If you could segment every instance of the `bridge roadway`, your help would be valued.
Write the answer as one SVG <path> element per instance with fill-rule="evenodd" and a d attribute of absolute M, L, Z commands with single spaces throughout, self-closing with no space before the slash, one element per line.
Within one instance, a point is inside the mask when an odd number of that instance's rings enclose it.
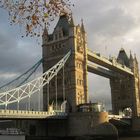
<path fill-rule="evenodd" d="M 0 119 L 40 119 L 55 118 L 67 117 L 67 113 L 59 111 L 55 112 L 56 111 L 49 112 L 39 111 L 35 111 L 19 110 L 0 110 Z M 111 119 L 121 120 L 119 119 L 126 118 L 121 115 L 108 115 L 108 117 L 109 121 Z"/>
<path fill-rule="evenodd" d="M 24 120 L 38 120 L 53 119 L 58 119 L 56 120 L 61 119 L 61 120 L 63 119 L 67 119 L 68 114 L 64 112 L 49 112 L 37 111 L 33 111 L 17 110 L 0 110 L 0 120 L 21 120 L 19 119 Z M 114 123 L 120 124 L 123 125 L 129 125 L 130 127 L 131 123 L 131 118 L 124 117 L 119 115 L 108 115 L 108 120 Z"/>
<path fill-rule="evenodd" d="M 130 68 L 127 67 L 121 64 L 119 64 L 115 58 L 109 59 L 106 58 L 102 56 L 101 55 L 94 52 L 88 49 L 87 52 L 88 61 L 91 62 L 95 63 L 109 69 L 114 71 L 117 72 L 130 75 L 131 76 L 133 76 L 134 75 Z"/>
<path fill-rule="evenodd" d="M 22 120 L 27 119 L 62 119 L 67 117 L 67 113 L 61 112 L 49 112 L 37 111 L 33 111 L 17 110 L 0 110 L 0 118 L 1 120 L 5 120 L 10 119 L 10 120 L 14 119 L 12 120 L 17 119 L 24 119 Z"/>

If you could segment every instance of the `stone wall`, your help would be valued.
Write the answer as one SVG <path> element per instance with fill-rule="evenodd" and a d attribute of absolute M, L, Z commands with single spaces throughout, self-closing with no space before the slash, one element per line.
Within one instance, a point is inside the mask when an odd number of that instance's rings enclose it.
<path fill-rule="evenodd" d="M 98 126 L 106 122 L 108 122 L 108 113 L 106 112 L 97 113 L 93 112 L 79 112 L 77 113 L 71 113 L 68 118 L 68 135 L 71 136 L 75 136 L 90 135 L 94 135 L 96 134 L 96 130 Z"/>

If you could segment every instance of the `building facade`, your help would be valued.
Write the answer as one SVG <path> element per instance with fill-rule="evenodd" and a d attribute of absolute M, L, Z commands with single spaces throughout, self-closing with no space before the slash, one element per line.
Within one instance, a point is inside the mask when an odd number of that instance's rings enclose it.
<path fill-rule="evenodd" d="M 48 33 L 47 29 L 45 29 L 42 37 L 43 41 L 42 49 L 43 51 L 43 70 L 44 72 L 57 63 L 67 52 L 71 51 L 71 55 L 68 61 L 64 67 L 50 83 L 44 87 L 43 92 L 43 108 L 44 110 L 48 110 L 48 105 L 54 105 L 54 108 L 59 109 L 61 104 L 66 99 L 69 107 L 69 111 L 76 111 L 76 106 L 82 103 L 84 103 L 88 101 L 87 80 L 87 53 L 86 55 L 87 41 L 86 34 L 83 23 L 80 24 L 82 25 L 74 25 L 73 19 L 72 17 L 70 21 L 65 15 L 61 15 L 59 20 L 52 34 L 48 34 Z M 49 93 L 49 101 L 47 100 L 48 96 L 48 91 Z M 58 101 L 56 101 L 56 93 L 57 95 Z"/>
<path fill-rule="evenodd" d="M 131 109 L 133 113 L 133 116 L 139 116 L 140 114 L 140 92 L 139 77 L 139 73 L 138 64 L 136 56 L 133 58 L 132 54 L 130 52 L 130 57 L 128 57 L 124 49 L 121 49 L 119 53 L 117 58 L 117 62 L 121 64 L 125 67 L 126 67 L 130 68 L 134 75 L 133 76 L 129 76 L 124 74 L 117 73 L 117 78 L 114 78 L 110 79 L 111 90 L 112 102 L 112 106 L 113 114 L 119 114 L 120 111 L 121 113 L 124 109 L 128 108 L 132 108 Z"/>

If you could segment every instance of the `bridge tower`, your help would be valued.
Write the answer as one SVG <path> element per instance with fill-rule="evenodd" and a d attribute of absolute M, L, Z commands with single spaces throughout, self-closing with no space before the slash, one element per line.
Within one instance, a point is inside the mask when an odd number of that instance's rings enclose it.
<path fill-rule="evenodd" d="M 69 110 L 74 111 L 76 111 L 76 106 L 79 104 L 84 103 L 88 101 L 87 82 L 87 53 L 86 55 L 87 42 L 86 33 L 84 27 L 83 22 L 79 25 L 74 26 L 74 22 L 72 17 L 70 21 L 66 15 L 61 15 L 57 24 L 52 34 L 48 34 L 48 32 L 46 28 L 45 27 L 44 32 L 42 38 L 43 42 L 42 46 L 43 56 L 44 61 L 43 62 L 43 70 L 44 72 L 54 65 L 69 51 L 71 50 L 71 55 L 68 61 L 62 70 L 58 74 L 49 84 L 44 87 L 43 92 L 43 108 L 44 110 L 48 110 L 48 105 L 52 104 L 56 105 L 56 91 L 57 93 L 57 99 L 58 97 L 57 105 L 58 103 L 57 109 L 60 109 L 60 105 L 63 101 L 65 98 L 67 101 L 69 106 Z M 48 92 L 49 94 L 49 100 L 47 99 L 48 97 Z M 57 84 L 57 89 L 56 87 Z"/>
<path fill-rule="evenodd" d="M 129 76 L 125 74 L 117 74 L 117 78 L 114 78 L 110 79 L 111 90 L 112 102 L 112 109 L 114 114 L 119 114 L 119 111 L 123 111 L 126 108 L 131 108 L 134 117 L 135 116 L 139 116 L 140 114 L 140 90 L 139 79 L 139 75 L 138 64 L 136 56 L 135 55 L 134 59 L 130 51 L 130 57 L 128 57 L 124 49 L 121 49 L 118 56 L 117 61 L 125 67 L 129 67 L 132 71 L 134 74 L 134 76 Z"/>

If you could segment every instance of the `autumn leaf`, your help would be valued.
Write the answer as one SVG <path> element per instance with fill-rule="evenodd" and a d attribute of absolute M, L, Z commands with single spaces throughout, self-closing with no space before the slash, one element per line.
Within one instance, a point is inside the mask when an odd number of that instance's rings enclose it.
<path fill-rule="evenodd" d="M 47 18 L 48 17 L 48 13 L 44 13 L 44 17 Z"/>
<path fill-rule="evenodd" d="M 70 8 L 72 4 L 71 3 L 69 0 L 29 0 L 0 0 L 0 7 L 6 10 L 7 10 L 9 16 L 10 21 L 10 25 L 17 24 L 21 24 L 24 28 L 25 26 L 25 36 L 38 36 L 39 38 L 40 29 L 43 31 L 45 23 L 47 26 L 50 26 L 50 22 L 54 20 L 56 16 L 58 16 L 62 13 L 66 13 L 68 16 L 71 15 L 71 10 Z"/>

